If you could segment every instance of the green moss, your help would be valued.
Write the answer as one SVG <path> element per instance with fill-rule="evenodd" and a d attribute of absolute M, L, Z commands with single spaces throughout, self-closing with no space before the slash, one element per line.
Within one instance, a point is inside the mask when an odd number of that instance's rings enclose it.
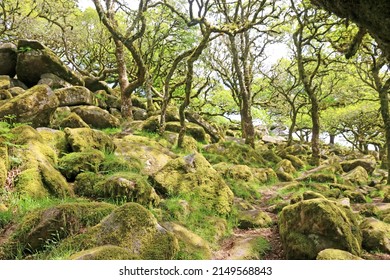
<path fill-rule="evenodd" d="M 69 257 L 70 260 L 136 260 L 140 258 L 128 250 L 128 249 L 117 246 L 109 245 L 102 246 L 86 250 L 79 252 Z"/>
<path fill-rule="evenodd" d="M 390 253 L 390 224 L 377 220 L 373 218 L 366 218 L 360 226 L 363 234 L 363 248 L 369 251 L 379 251 L 388 254 Z"/>
<path fill-rule="evenodd" d="M 4 246 L 5 256 L 8 259 L 14 259 L 20 249 L 24 256 L 44 249 L 48 241 L 55 237 L 59 239 L 63 239 L 67 236 L 76 234 L 87 227 L 95 225 L 103 218 L 114 210 L 115 206 L 105 203 L 90 202 L 92 203 L 70 203 L 62 204 L 49 208 L 36 210 L 26 215 L 18 225 Z"/>
<path fill-rule="evenodd" d="M 201 154 L 196 153 L 187 156 L 172 160 L 167 164 L 158 172 L 153 176 L 156 190 L 163 194 L 171 196 L 181 194 L 186 194 L 190 193 L 198 196 L 202 199 L 206 206 L 220 214 L 226 214 L 230 212 L 233 199 L 233 194 L 222 178 L 211 166 Z"/>
<path fill-rule="evenodd" d="M 87 171 L 98 172 L 100 164 L 104 161 L 104 154 L 97 150 L 87 150 L 82 152 L 70 153 L 62 157 L 59 161 L 59 169 L 64 176 L 69 180 L 74 180 L 78 174 Z"/>
<path fill-rule="evenodd" d="M 97 130 L 93 130 L 88 128 L 74 128 L 76 129 L 65 128 L 64 132 L 65 132 L 67 140 L 71 147 L 73 152 L 80 152 L 92 149 L 96 149 L 101 151 L 112 152 L 116 149 L 115 145 L 109 136 L 108 136 L 103 132 Z"/>
<path fill-rule="evenodd" d="M 73 112 L 71 113 L 59 122 L 59 127 L 62 128 L 90 128 L 90 127 L 80 116 Z"/>
<path fill-rule="evenodd" d="M 316 198 L 302 201 L 292 205 L 284 207 L 279 216 L 279 230 L 285 251 L 289 259 L 315 259 L 319 251 L 328 248 L 334 248 L 346 250 L 356 255 L 360 255 L 361 249 L 361 233 L 355 215 L 348 209 L 337 206 L 334 202 L 320 198 Z"/>
<path fill-rule="evenodd" d="M 163 227 L 170 231 L 175 235 L 179 242 L 180 249 L 174 259 L 194 260 L 201 259 L 210 259 L 212 254 L 209 244 L 199 236 L 188 230 L 184 227 L 180 225 L 175 223 L 167 222 L 168 223 L 163 223 Z"/>
<path fill-rule="evenodd" d="M 58 157 L 59 157 L 68 152 L 69 147 L 65 137 L 65 133 L 63 131 L 44 128 L 40 128 L 36 130 L 38 131 L 38 132 L 42 137 L 44 143 L 52 148 L 56 153 Z"/>
<path fill-rule="evenodd" d="M 26 196 L 30 197 L 39 198 L 45 197 L 49 195 L 48 191 L 43 184 L 40 174 L 39 170 L 36 169 L 38 168 L 31 168 L 23 171 L 18 175 L 15 185 L 16 190 L 22 194 L 22 196 Z"/>
<path fill-rule="evenodd" d="M 160 201 L 159 197 L 144 176 L 135 173 L 125 172 L 120 173 L 116 173 L 107 176 L 101 181 L 94 186 L 94 193 L 92 196 L 99 198 L 122 199 L 127 202 L 134 201 L 146 206 L 153 205 L 158 205 Z"/>
<path fill-rule="evenodd" d="M 104 157 L 104 161 L 100 164 L 99 168 L 99 172 L 104 174 L 108 174 L 118 172 L 128 172 L 141 173 L 139 172 L 143 169 L 143 165 L 141 162 L 138 158 L 132 158 L 124 159 L 124 158 L 112 153 L 105 153 Z"/>
<path fill-rule="evenodd" d="M 361 260 L 363 259 L 359 257 L 354 255 L 349 252 L 341 250 L 335 249 L 326 249 L 320 252 L 319 252 L 316 259 L 319 260 Z"/>
<path fill-rule="evenodd" d="M 267 150 L 261 153 L 262 157 L 268 162 L 272 164 L 276 164 L 280 162 L 283 159 L 277 155 L 273 149 L 267 149 Z"/>
<path fill-rule="evenodd" d="M 242 229 L 259 228 L 264 228 L 268 227 L 272 224 L 272 220 L 270 216 L 264 212 L 259 210 L 249 210 L 247 211 L 240 211 L 238 215 L 238 227 Z"/>
<path fill-rule="evenodd" d="M 136 203 L 127 203 L 116 209 L 107 217 L 97 225 L 89 229 L 84 233 L 67 239 L 58 246 L 55 250 L 59 250 L 72 249 L 77 252 L 105 245 L 112 245 L 121 247 L 129 250 L 131 254 L 135 255 L 141 259 L 172 259 L 176 254 L 178 250 L 178 243 L 176 238 L 171 234 L 158 225 L 156 220 L 148 210 Z M 53 250 L 52 254 L 56 253 Z"/>
<path fill-rule="evenodd" d="M 226 162 L 234 164 L 241 164 L 246 165 L 252 167 L 266 167 L 266 162 L 262 156 L 260 151 L 254 149 L 247 145 L 241 144 L 234 142 L 222 142 L 220 143 L 208 145 L 204 147 L 202 153 L 211 164 L 216 164 L 220 162 Z"/>

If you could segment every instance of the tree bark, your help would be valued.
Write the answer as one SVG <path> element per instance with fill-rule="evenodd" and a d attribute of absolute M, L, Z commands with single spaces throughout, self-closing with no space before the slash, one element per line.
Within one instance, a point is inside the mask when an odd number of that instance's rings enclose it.
<path fill-rule="evenodd" d="M 311 104 L 311 109 L 312 131 L 312 137 L 311 141 L 312 153 L 311 163 L 315 166 L 319 166 L 320 162 L 320 138 L 319 140 L 320 132 L 320 125 L 319 108 L 318 99 L 317 99 L 315 94 L 313 92 L 310 96 Z"/>

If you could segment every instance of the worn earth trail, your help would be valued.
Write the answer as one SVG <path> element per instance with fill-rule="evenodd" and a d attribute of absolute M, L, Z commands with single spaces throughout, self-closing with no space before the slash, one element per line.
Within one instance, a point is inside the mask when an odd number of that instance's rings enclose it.
<path fill-rule="evenodd" d="M 248 253 L 251 241 L 259 237 L 265 238 L 269 243 L 271 249 L 265 252 L 261 257 L 261 259 L 268 260 L 280 260 L 285 259 L 277 224 L 277 215 L 274 214 L 267 211 L 268 209 L 267 201 L 276 194 L 276 190 L 280 187 L 276 185 L 260 191 L 261 197 L 256 203 L 256 207 L 266 212 L 273 220 L 273 224 L 270 228 L 247 229 L 235 229 L 231 236 L 223 240 L 219 250 L 214 253 L 214 259 L 219 260 L 240 260 L 248 258 Z"/>

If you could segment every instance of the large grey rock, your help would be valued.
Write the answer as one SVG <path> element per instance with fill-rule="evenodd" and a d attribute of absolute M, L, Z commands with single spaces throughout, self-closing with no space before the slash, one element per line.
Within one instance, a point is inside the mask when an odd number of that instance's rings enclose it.
<path fill-rule="evenodd" d="M 78 106 L 71 109 L 73 113 L 74 112 L 82 118 L 84 122 L 85 122 L 90 126 L 94 128 L 100 129 L 114 127 L 119 127 L 120 123 L 120 122 L 117 118 L 113 116 L 107 111 L 95 106 Z"/>
<path fill-rule="evenodd" d="M 97 105 L 97 100 L 95 96 L 91 91 L 84 87 L 78 86 L 74 86 L 76 87 L 71 87 L 60 89 L 54 91 L 56 95 L 59 100 L 60 104 L 61 107 L 66 106 L 89 105 Z"/>
<path fill-rule="evenodd" d="M 16 117 L 15 121 L 28 123 L 34 127 L 45 126 L 49 125 L 50 119 L 51 116 L 59 104 L 57 97 L 49 87 L 45 85 L 39 85 L 30 89 L 5 103 L 0 106 L 0 120 L 7 116 L 12 115 Z"/>
<path fill-rule="evenodd" d="M 11 77 L 11 78 L 15 76 L 16 72 L 17 52 L 17 48 L 14 44 L 10 43 L 7 43 L 0 45 L 0 75 L 7 75 Z"/>
<path fill-rule="evenodd" d="M 41 75 L 47 73 L 51 73 L 74 85 L 84 85 L 83 80 L 68 68 L 51 50 L 39 42 L 30 40 L 20 40 L 18 43 L 18 49 L 19 51 L 17 60 L 16 71 L 19 80 L 30 86 L 36 85 L 41 78 Z"/>
<path fill-rule="evenodd" d="M 51 73 L 46 73 L 41 75 L 41 79 L 38 82 L 38 84 L 45 84 L 52 88 L 53 89 L 64 88 L 71 87 L 71 84 L 70 84 L 56 75 L 55 75 Z"/>

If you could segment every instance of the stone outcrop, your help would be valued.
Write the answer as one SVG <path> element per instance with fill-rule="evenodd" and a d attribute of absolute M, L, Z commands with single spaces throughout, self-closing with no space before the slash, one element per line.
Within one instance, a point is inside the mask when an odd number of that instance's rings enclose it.
<path fill-rule="evenodd" d="M 7 116 L 15 116 L 15 121 L 19 122 L 28 123 L 35 127 L 44 126 L 48 126 L 50 121 L 51 116 L 59 105 L 58 99 L 51 89 L 46 85 L 39 85 L 33 87 L 21 94 L 5 103 L 0 106 L 0 120 Z"/>
<path fill-rule="evenodd" d="M 55 75 L 68 82 L 73 85 L 85 85 L 82 79 L 68 68 L 51 50 L 39 42 L 30 40 L 19 40 L 18 45 L 18 55 L 16 69 L 18 79 L 28 86 L 33 86 L 37 84 L 43 74 L 50 73 Z"/>

